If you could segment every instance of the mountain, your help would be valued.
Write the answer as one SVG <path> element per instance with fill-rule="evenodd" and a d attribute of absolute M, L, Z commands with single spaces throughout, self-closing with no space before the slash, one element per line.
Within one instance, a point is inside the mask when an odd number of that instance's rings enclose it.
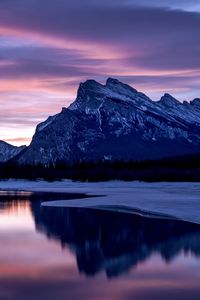
<path fill-rule="evenodd" d="M 46 165 L 60 161 L 68 162 L 83 161 L 92 161 L 101 159 L 110 160 L 120 159 L 127 160 L 139 160 L 154 159 L 200 152 L 200 99 L 195 99 L 189 103 L 185 102 L 181 103 L 170 95 L 166 94 L 157 102 L 153 101 L 144 94 L 129 86 L 115 79 L 109 78 L 104 86 L 92 79 L 80 84 L 78 91 L 76 100 L 67 108 L 63 108 L 61 112 L 49 118 L 38 125 L 30 145 L 18 159 L 18 162 L 24 164 L 28 163 L 33 164 L 41 163 Z"/>
<path fill-rule="evenodd" d="M 18 147 L 11 145 L 3 141 L 0 141 L 0 162 L 5 162 L 9 160 L 18 155 L 19 155 L 19 153 L 26 148 L 26 146 L 22 146 Z"/>

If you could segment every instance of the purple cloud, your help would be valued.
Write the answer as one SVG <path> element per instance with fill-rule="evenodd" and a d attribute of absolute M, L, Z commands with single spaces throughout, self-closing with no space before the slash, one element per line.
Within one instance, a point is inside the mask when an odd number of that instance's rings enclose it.
<path fill-rule="evenodd" d="M 104 82 L 105 78 L 109 76 L 116 77 L 142 90 L 155 99 L 159 98 L 164 91 L 169 91 L 182 99 L 200 96 L 200 63 L 199 59 L 200 47 L 199 31 L 200 25 L 200 13 L 194 11 L 199 11 L 196 1 L 176 0 L 157 1 L 135 0 L 122 2 L 110 0 L 104 2 L 97 0 L 87 0 L 83 2 L 76 0 L 59 0 L 55 1 L 51 0 L 0 0 L 0 70 L 0 92 L 6 92 L 6 97 L 13 108 L 17 107 L 17 100 L 12 101 L 8 94 L 19 93 L 20 89 L 32 108 L 26 117 L 34 122 L 38 115 L 43 116 L 42 111 L 50 99 L 49 93 L 50 89 L 59 99 L 56 106 L 52 105 L 52 113 L 56 112 L 59 105 L 66 106 L 70 99 L 72 100 L 79 82 L 91 78 Z M 0 126 L 2 127 L 4 121 L 17 124 L 17 121 L 7 111 L 0 100 L 2 112 Z M 35 106 L 34 97 L 29 95 L 35 93 L 40 94 L 40 100 L 43 104 L 40 114 L 34 110 Z M 19 118 L 25 118 L 24 114 L 19 112 Z M 66 99 L 63 95 L 66 90 Z M 3 114 L 7 116 L 5 121 Z"/>

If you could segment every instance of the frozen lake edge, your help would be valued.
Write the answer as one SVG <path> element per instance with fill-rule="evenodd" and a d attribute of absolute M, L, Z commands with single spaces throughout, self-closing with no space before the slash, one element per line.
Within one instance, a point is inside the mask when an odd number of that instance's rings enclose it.
<path fill-rule="evenodd" d="M 200 183 L 171 183 L 163 182 L 155 183 L 133 182 L 114 181 L 106 182 L 91 183 L 73 182 L 68 180 L 56 182 L 36 181 L 36 182 L 17 180 L 10 180 L 6 181 L 0 181 L 0 190 L 17 191 L 47 192 L 68 193 L 83 193 L 91 196 L 94 195 L 100 196 L 76 200 L 61 200 L 42 203 L 43 206 L 72 207 L 113 209 L 112 210 L 120 211 L 122 208 L 133 213 L 134 211 L 138 211 L 138 213 L 170 217 L 187 221 L 200 224 Z"/>

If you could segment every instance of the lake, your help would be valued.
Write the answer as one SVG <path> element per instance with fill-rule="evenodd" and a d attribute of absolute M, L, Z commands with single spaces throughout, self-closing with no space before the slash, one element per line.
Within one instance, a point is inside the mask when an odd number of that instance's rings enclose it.
<path fill-rule="evenodd" d="M 83 199 L 84 195 L 49 193 L 41 193 L 5 191 L 0 191 L 0 300 L 49 299 L 114 300 L 178 299 L 200 299 L 200 225 L 168 218 L 142 216 L 137 214 L 80 208 L 66 208 L 41 206 L 41 202 L 49 200 L 73 199 L 79 197 Z"/>

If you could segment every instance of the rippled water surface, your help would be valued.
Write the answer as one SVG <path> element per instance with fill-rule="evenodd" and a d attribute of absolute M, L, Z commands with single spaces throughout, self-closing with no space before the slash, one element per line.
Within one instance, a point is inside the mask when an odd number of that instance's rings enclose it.
<path fill-rule="evenodd" d="M 96 210 L 84 209 L 41 207 L 41 201 L 62 199 L 63 195 L 46 193 L 33 194 L 28 192 L 0 192 L 0 300 L 59 299 L 103 300 L 158 299 L 200 299 L 200 225 L 174 220 L 142 217 L 137 215 Z M 65 198 L 77 198 L 77 195 L 64 195 Z"/>

